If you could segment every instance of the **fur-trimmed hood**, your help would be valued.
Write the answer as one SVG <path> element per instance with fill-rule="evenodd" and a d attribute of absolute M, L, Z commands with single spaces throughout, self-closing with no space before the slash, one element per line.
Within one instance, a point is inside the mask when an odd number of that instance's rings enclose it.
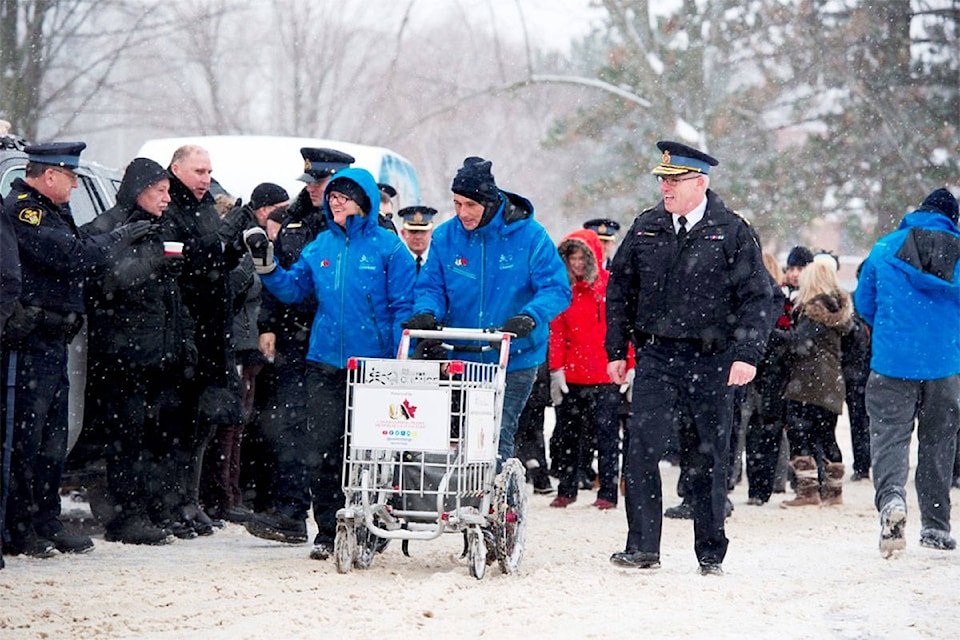
<path fill-rule="evenodd" d="M 819 294 L 798 308 L 798 313 L 805 315 L 814 321 L 832 328 L 838 328 L 845 332 L 851 329 L 853 324 L 853 306 L 850 294 L 842 290 L 826 294 Z"/>
<path fill-rule="evenodd" d="M 584 280 L 591 285 L 597 280 L 602 269 L 602 259 L 603 249 L 598 236 L 593 230 L 579 229 L 567 235 L 558 246 L 558 252 L 566 266 L 569 255 L 579 248 L 587 257 L 587 269 Z M 568 275 L 571 285 L 576 283 L 568 268 Z"/>

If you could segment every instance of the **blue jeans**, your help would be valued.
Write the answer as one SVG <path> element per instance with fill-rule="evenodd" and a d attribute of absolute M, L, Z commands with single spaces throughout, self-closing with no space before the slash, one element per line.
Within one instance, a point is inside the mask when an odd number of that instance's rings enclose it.
<path fill-rule="evenodd" d="M 922 527 L 950 531 L 950 491 L 960 418 L 960 374 L 933 380 L 912 380 L 892 378 L 871 372 L 866 387 L 866 406 L 870 421 L 872 466 L 874 470 L 875 505 L 879 511 L 892 498 L 899 498 L 906 504 L 906 485 L 909 469 L 909 449 L 915 421 L 917 421 L 918 459 L 915 477 Z"/>
<path fill-rule="evenodd" d="M 537 366 L 525 369 L 508 371 L 505 385 L 498 452 L 498 465 L 507 459 L 515 456 L 515 436 L 518 426 L 519 417 L 531 393 L 537 372 Z"/>

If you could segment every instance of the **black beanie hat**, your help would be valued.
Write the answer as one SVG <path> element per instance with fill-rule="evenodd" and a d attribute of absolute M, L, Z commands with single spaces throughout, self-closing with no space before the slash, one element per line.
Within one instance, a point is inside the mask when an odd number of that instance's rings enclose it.
<path fill-rule="evenodd" d="M 338 192 L 346 196 L 358 204 L 365 215 L 371 212 L 371 203 L 369 198 L 366 193 L 360 185 L 349 178 L 343 177 L 338 177 L 333 180 L 327 185 L 326 190 L 327 197 L 334 191 Z"/>
<path fill-rule="evenodd" d="M 251 194 L 250 205 L 251 209 L 257 209 L 262 207 L 274 205 L 289 200 L 289 196 L 286 190 L 282 187 L 274 183 L 265 182 L 258 185 Z"/>
<path fill-rule="evenodd" d="M 801 246 L 795 246 L 790 252 L 787 258 L 787 267 L 805 267 L 813 261 L 813 255 L 811 251 L 805 247 Z"/>
<path fill-rule="evenodd" d="M 955 225 L 958 224 L 958 202 L 951 192 L 945 188 L 939 188 L 928 195 L 923 201 L 919 210 L 930 211 L 941 213 L 953 221 Z"/>
<path fill-rule="evenodd" d="M 470 199 L 486 206 L 500 203 L 500 193 L 491 172 L 492 162 L 479 157 L 472 156 L 465 159 L 462 167 L 458 170 L 451 187 L 452 192 Z"/>

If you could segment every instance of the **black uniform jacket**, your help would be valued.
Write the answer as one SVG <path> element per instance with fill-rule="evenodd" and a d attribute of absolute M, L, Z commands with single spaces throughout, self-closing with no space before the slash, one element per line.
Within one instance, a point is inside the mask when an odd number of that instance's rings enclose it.
<path fill-rule="evenodd" d="M 629 339 L 640 347 L 652 338 L 678 339 L 700 344 L 708 353 L 733 348 L 734 359 L 756 365 L 761 359 L 773 320 L 770 316 L 772 294 L 757 236 L 742 217 L 727 208 L 717 195 L 708 190 L 706 211 L 702 220 L 691 229 L 679 247 L 671 216 L 662 203 L 636 217 L 613 261 L 607 295 L 608 328 L 606 342 L 608 357 L 612 360 L 625 359 Z"/>

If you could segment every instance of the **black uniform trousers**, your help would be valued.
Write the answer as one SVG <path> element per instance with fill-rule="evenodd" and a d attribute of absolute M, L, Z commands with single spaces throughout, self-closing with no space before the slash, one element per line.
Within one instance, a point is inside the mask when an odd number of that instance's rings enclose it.
<path fill-rule="evenodd" d="M 660 552 L 663 513 L 662 486 L 659 464 L 675 429 L 679 434 L 681 454 L 689 471 L 688 498 L 693 508 L 695 544 L 695 552 L 700 563 L 720 563 L 724 559 L 728 544 L 724 528 L 730 437 L 732 425 L 734 387 L 727 385 L 733 350 L 728 349 L 717 353 L 704 353 L 700 346 L 692 342 L 666 341 L 643 346 L 638 350 L 633 395 L 633 412 L 629 424 L 628 460 L 626 464 L 626 513 L 628 522 L 627 551 Z"/>
<path fill-rule="evenodd" d="M 34 532 L 41 537 L 48 537 L 62 530 L 63 526 L 59 520 L 61 509 L 59 493 L 67 450 L 69 385 L 67 371 L 67 339 L 62 332 L 47 333 L 34 331 L 18 349 L 17 359 L 9 490 L 5 522 L 10 538 L 19 542 Z"/>

